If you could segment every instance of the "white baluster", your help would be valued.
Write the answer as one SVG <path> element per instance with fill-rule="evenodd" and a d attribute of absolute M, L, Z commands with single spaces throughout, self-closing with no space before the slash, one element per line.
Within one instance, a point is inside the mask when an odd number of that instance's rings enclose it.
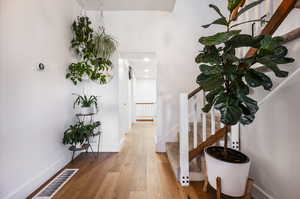
<path fill-rule="evenodd" d="M 193 97 L 192 111 L 193 113 L 193 148 L 196 148 L 198 144 L 197 128 L 198 124 L 197 115 L 197 102 L 198 100 L 197 95 Z"/>
<path fill-rule="evenodd" d="M 213 107 L 211 110 L 211 134 L 214 135 L 216 130 L 215 114 L 215 111 Z"/>
<path fill-rule="evenodd" d="M 207 136 L 207 126 L 206 113 L 202 111 L 202 131 L 203 141 L 205 141 Z M 204 90 L 202 96 L 203 106 L 204 107 L 206 101 L 205 98 L 205 93 Z"/>

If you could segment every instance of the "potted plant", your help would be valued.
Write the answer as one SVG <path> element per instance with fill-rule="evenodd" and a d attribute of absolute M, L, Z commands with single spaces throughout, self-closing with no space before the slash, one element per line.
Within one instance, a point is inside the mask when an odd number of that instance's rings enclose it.
<path fill-rule="evenodd" d="M 100 29 L 99 31 L 94 38 L 95 44 L 95 55 L 96 53 L 97 57 L 100 57 L 104 59 L 110 59 L 110 58 L 116 50 L 117 48 L 118 43 L 117 40 L 113 38 L 114 37 L 110 35 L 105 33 L 105 28 L 103 27 L 98 28 Z"/>
<path fill-rule="evenodd" d="M 81 149 L 79 148 L 84 148 L 83 146 L 84 144 L 88 144 L 88 139 L 92 136 L 94 135 L 94 130 L 98 127 L 100 126 L 100 122 L 95 122 L 91 124 L 85 124 L 82 122 L 77 122 L 76 124 L 72 125 L 64 132 L 63 143 L 63 144 L 67 145 L 67 144 L 71 145 L 70 150 Z"/>
<path fill-rule="evenodd" d="M 203 109 L 204 112 L 208 112 L 213 108 L 220 112 L 221 116 L 221 122 L 226 125 L 227 130 L 225 136 L 224 146 L 214 146 L 206 148 L 205 152 L 208 180 L 210 185 L 216 188 L 216 178 L 220 177 L 222 181 L 222 192 L 227 195 L 236 197 L 240 197 L 244 194 L 250 166 L 250 159 L 243 153 L 228 148 L 227 143 L 228 132 L 231 125 L 235 125 L 239 123 L 243 125 L 248 125 L 252 123 L 259 108 L 257 102 L 250 97 L 250 88 L 262 87 L 266 90 L 270 91 L 273 85 L 272 81 L 266 74 L 256 71 L 252 66 L 255 64 L 259 64 L 273 71 L 277 77 L 286 77 L 289 73 L 281 70 L 278 66 L 280 64 L 292 63 L 294 59 L 286 57 L 288 51 L 286 47 L 282 46 L 282 37 L 272 37 L 268 35 L 261 35 L 257 36 L 245 34 L 242 34 L 240 29 L 236 29 L 242 24 L 264 21 L 264 17 L 239 23 L 233 21 L 232 16 L 225 17 L 217 6 L 209 5 L 220 17 L 208 25 L 202 27 L 207 28 L 213 25 L 220 25 L 225 28 L 225 32 L 219 32 L 211 36 L 202 37 L 198 40 L 204 46 L 203 49 L 196 58 L 196 63 L 201 64 L 199 66 L 201 73 L 197 78 L 197 83 L 201 85 L 206 94 L 206 104 Z M 256 48 L 257 52 L 252 56 L 243 58 L 238 56 L 235 52 L 239 49 L 244 47 Z M 263 0 L 251 2 L 239 11 L 236 16 L 240 16 L 250 9 L 261 3 Z M 228 0 L 228 8 L 230 15 L 238 5 L 244 1 L 241 0 Z"/>
<path fill-rule="evenodd" d="M 73 109 L 74 108 L 77 106 L 81 107 L 80 108 L 80 114 L 84 114 L 84 115 L 96 113 L 98 110 L 97 96 L 91 95 L 92 96 L 82 95 L 84 96 L 79 95 L 78 96 L 75 101 L 73 105 Z"/>
<path fill-rule="evenodd" d="M 105 34 L 104 31 L 100 34 L 99 33 L 95 34 L 95 33 L 91 26 L 91 22 L 87 16 L 81 16 L 83 17 L 78 17 L 76 21 L 72 24 L 73 38 L 71 42 L 71 47 L 79 60 L 78 62 L 72 63 L 69 65 L 67 73 L 66 78 L 71 80 L 75 86 L 76 85 L 84 80 L 92 80 L 98 83 L 103 84 L 107 83 L 111 76 L 107 73 L 112 67 L 112 63 L 109 59 L 111 54 L 116 50 L 116 41 L 110 36 Z"/>

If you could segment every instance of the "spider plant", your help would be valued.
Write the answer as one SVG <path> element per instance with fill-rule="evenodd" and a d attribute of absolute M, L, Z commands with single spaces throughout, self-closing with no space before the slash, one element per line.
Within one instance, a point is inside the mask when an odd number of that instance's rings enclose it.
<path fill-rule="evenodd" d="M 79 94 L 75 101 L 73 107 L 74 109 L 76 106 L 77 105 L 83 107 L 90 107 L 94 104 L 97 111 L 98 109 L 97 98 L 98 97 L 93 95 L 89 96 L 85 95 L 82 96 L 80 95 Z"/>
<path fill-rule="evenodd" d="M 118 43 L 112 36 L 105 33 L 105 31 L 104 27 L 100 27 L 100 31 L 97 33 L 96 34 L 94 38 L 95 47 L 94 49 L 97 56 L 105 59 L 109 59 L 114 52 L 116 51 Z"/>

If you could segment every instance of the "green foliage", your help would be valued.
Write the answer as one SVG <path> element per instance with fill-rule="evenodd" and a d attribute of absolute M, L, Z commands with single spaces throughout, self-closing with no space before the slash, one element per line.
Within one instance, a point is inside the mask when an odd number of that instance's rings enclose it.
<path fill-rule="evenodd" d="M 66 145 L 69 144 L 73 146 L 76 146 L 76 144 L 83 144 L 87 142 L 89 138 L 89 137 L 93 136 L 94 130 L 98 127 L 100 126 L 100 122 L 95 122 L 91 124 L 84 124 L 83 122 L 79 122 L 73 125 L 69 125 L 71 126 L 64 132 L 63 143 L 64 144 Z"/>
<path fill-rule="evenodd" d="M 228 7 L 227 7 L 229 11 L 233 11 L 239 4 L 242 0 L 228 0 Z"/>
<path fill-rule="evenodd" d="M 94 104 L 96 109 L 98 109 L 97 96 L 92 95 L 90 96 L 84 95 L 82 96 L 80 95 L 79 94 L 75 101 L 73 105 L 73 109 L 74 107 L 75 109 L 76 105 L 83 107 L 90 107 Z"/>
<path fill-rule="evenodd" d="M 204 112 L 208 112 L 213 108 L 221 112 L 221 122 L 227 125 L 234 125 L 239 122 L 245 125 L 252 123 L 255 119 L 255 115 L 259 108 L 257 102 L 249 96 L 249 92 L 250 88 L 262 87 L 266 90 L 271 90 L 273 85 L 272 80 L 264 73 L 258 72 L 251 68 L 245 67 L 245 64 L 250 66 L 257 63 L 269 68 L 274 72 L 277 77 L 286 77 L 289 73 L 280 69 L 279 65 L 293 62 L 295 59 L 287 57 L 288 49 L 282 45 L 282 38 L 265 35 L 254 36 L 240 33 L 242 31 L 231 29 L 241 24 L 231 25 L 232 21 L 226 19 L 219 9 L 214 5 L 209 5 L 219 14 L 220 18 L 207 25 L 202 26 L 206 29 L 212 25 L 222 25 L 226 27 L 226 31 L 217 33 L 211 36 L 201 37 L 198 42 L 204 46 L 194 61 L 199 64 L 200 73 L 197 78 L 197 83 L 202 86 L 206 94 L 206 104 L 203 109 Z M 259 49 L 253 57 L 241 58 L 236 55 L 237 49 L 242 47 L 250 47 Z M 244 14 L 243 13 L 261 3 L 264 0 L 260 0 L 250 3 L 239 11 L 238 15 Z M 228 0 L 228 8 L 231 12 L 240 2 L 240 1 Z"/>
<path fill-rule="evenodd" d="M 110 35 L 106 34 L 104 29 L 103 26 L 101 29 L 101 33 L 97 33 L 97 34 L 94 39 L 95 41 L 95 54 L 99 57 L 106 59 L 109 59 L 114 52 L 116 51 L 118 42 Z"/>
<path fill-rule="evenodd" d="M 111 54 L 116 50 L 116 41 L 111 38 L 113 37 L 105 35 L 104 31 L 100 34 L 102 39 L 100 43 L 99 34 L 94 32 L 91 26 L 91 22 L 88 17 L 78 17 L 76 21 L 72 25 L 73 34 L 73 38 L 71 42 L 71 47 L 74 51 L 74 52 L 80 60 L 79 62 L 69 64 L 68 71 L 67 70 L 66 78 L 71 80 L 75 85 L 82 81 L 86 78 L 90 79 L 101 84 L 107 83 L 108 76 L 104 73 L 112 68 L 112 63 L 109 59 Z"/>

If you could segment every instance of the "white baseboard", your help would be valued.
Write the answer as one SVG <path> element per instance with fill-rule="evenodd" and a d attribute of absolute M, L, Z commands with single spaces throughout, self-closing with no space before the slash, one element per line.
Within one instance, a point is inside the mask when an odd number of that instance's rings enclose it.
<path fill-rule="evenodd" d="M 68 164 L 70 160 L 70 155 L 68 155 L 64 154 L 61 158 L 52 164 L 50 166 L 28 180 L 20 186 L 15 189 L 8 194 L 2 199 L 23 199 L 27 197 L 29 195 L 35 190 L 48 180 L 60 170 Z"/>
<path fill-rule="evenodd" d="M 254 184 L 253 186 L 253 190 L 252 195 L 254 199 L 275 199 L 267 193 L 260 187 L 258 185 Z"/>

